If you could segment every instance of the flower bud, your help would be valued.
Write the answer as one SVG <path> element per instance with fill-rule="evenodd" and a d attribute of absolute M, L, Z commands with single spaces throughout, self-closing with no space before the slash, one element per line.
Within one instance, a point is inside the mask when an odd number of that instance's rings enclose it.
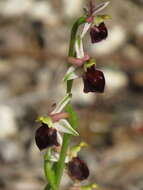
<path fill-rule="evenodd" d="M 96 65 L 91 66 L 93 67 L 87 68 L 87 70 L 84 74 L 83 77 L 84 87 L 84 91 L 85 93 L 92 92 L 100 92 L 100 93 L 104 92 L 105 82 L 105 80 L 104 75 L 102 71 L 96 69 L 95 66 Z"/>
<path fill-rule="evenodd" d="M 52 128 L 49 128 L 48 125 L 44 124 L 42 124 L 42 126 L 36 130 L 35 138 L 36 144 L 40 150 L 43 150 L 44 149 L 55 145 L 56 146 L 60 145 L 59 144 L 57 140 L 57 133 L 56 129 Z"/>
<path fill-rule="evenodd" d="M 74 157 L 68 164 L 68 172 L 72 179 L 81 181 L 86 179 L 89 175 L 89 170 L 85 162 L 78 157 Z"/>

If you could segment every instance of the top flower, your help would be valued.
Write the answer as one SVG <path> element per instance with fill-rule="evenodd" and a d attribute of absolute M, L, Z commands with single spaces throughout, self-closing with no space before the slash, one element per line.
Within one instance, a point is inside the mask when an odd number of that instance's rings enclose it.
<path fill-rule="evenodd" d="M 87 10 L 85 7 L 84 11 L 85 9 L 85 13 L 87 16 L 87 22 L 89 23 L 93 22 L 95 14 L 96 16 L 97 14 L 97 13 L 101 11 L 108 6 L 109 2 L 109 1 L 102 3 L 96 6 L 95 3 L 94 4 L 92 0 L 90 0 Z"/>
<path fill-rule="evenodd" d="M 108 32 L 106 26 L 104 22 L 107 19 L 111 17 L 107 15 L 97 15 L 97 13 L 103 10 L 109 3 L 109 2 L 102 3 L 96 6 L 95 5 L 93 2 L 94 1 L 90 1 L 87 10 L 85 7 L 85 13 L 87 18 L 86 19 L 87 22 L 85 23 L 82 34 L 81 33 L 81 37 L 82 39 L 90 28 L 90 33 L 91 41 L 92 43 L 96 43 L 101 41 L 105 39 L 108 35 Z"/>

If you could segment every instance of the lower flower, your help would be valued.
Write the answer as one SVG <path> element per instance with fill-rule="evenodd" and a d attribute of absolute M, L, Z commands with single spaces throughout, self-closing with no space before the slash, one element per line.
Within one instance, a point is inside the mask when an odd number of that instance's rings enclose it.
<path fill-rule="evenodd" d="M 81 181 L 86 179 L 87 177 L 88 179 L 89 174 L 89 170 L 85 162 L 78 157 L 74 157 L 68 164 L 68 172 L 70 176 L 73 180 L 77 180 Z"/>
<path fill-rule="evenodd" d="M 96 69 L 94 64 L 92 67 L 86 69 L 88 70 L 84 73 L 82 79 L 83 77 L 84 87 L 84 91 L 85 93 L 92 92 L 100 92 L 100 93 L 104 92 L 105 84 L 105 80 L 104 75 L 102 71 Z"/>

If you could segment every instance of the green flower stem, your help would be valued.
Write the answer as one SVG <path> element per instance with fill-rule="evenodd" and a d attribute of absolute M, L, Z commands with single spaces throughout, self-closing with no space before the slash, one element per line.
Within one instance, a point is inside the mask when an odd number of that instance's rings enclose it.
<path fill-rule="evenodd" d="M 75 53 L 74 47 L 76 38 L 76 35 L 78 28 L 80 25 L 85 23 L 86 21 L 86 17 L 80 17 L 73 25 L 71 32 L 70 42 L 68 56 L 72 56 L 73 57 Z"/>
<path fill-rule="evenodd" d="M 55 174 L 52 168 L 52 165 L 50 161 L 49 162 L 49 157 L 51 153 L 51 152 L 50 148 L 45 154 L 44 159 L 44 170 L 46 178 L 47 179 L 49 184 L 46 186 L 44 190 L 50 190 L 52 187 L 52 190 L 56 190 L 55 178 Z"/>
<path fill-rule="evenodd" d="M 57 190 L 59 189 L 59 187 L 61 180 L 63 172 L 65 165 L 65 160 L 71 136 L 72 135 L 66 134 L 64 134 L 62 147 L 61 148 L 60 156 L 59 160 L 57 164 L 56 172 L 56 176 Z M 69 48 L 69 51 L 68 55 L 74 57 L 75 55 L 74 44 L 75 46 L 76 35 L 78 28 L 80 25 L 86 22 L 86 18 L 84 17 L 80 17 L 73 25 L 71 32 L 71 36 Z M 67 93 L 71 93 L 72 88 L 73 80 L 69 80 L 68 82 L 67 80 Z M 69 121 L 72 127 L 75 128 L 76 126 L 74 124 L 74 118 L 72 118 L 72 114 L 71 113 L 71 118 L 69 120 L 71 121 Z"/>
<path fill-rule="evenodd" d="M 72 135 L 68 134 L 64 134 L 62 147 L 61 150 L 60 154 L 60 158 L 57 164 L 56 174 L 57 178 L 56 181 L 57 179 L 56 183 L 57 181 L 57 190 L 58 190 L 62 176 L 65 164 L 65 160 L 67 152 L 67 151 L 69 145 L 70 139 Z M 77 127 L 77 119 L 75 115 L 75 112 L 72 112 L 74 111 L 70 109 L 72 109 L 71 104 L 68 104 L 66 108 L 67 108 L 66 111 L 69 112 L 70 115 L 69 122 L 74 129 L 78 128 Z"/>
<path fill-rule="evenodd" d="M 48 184 L 47 184 L 44 189 L 45 190 L 51 190 L 51 186 Z"/>
<path fill-rule="evenodd" d="M 74 47 L 76 39 L 76 35 L 78 28 L 80 25 L 85 23 L 86 22 L 86 18 L 84 17 L 80 17 L 73 25 L 71 32 L 70 42 L 68 56 L 74 57 L 75 56 L 75 52 Z M 71 93 L 72 86 L 73 82 L 73 80 L 68 80 L 67 83 L 67 93 Z"/>

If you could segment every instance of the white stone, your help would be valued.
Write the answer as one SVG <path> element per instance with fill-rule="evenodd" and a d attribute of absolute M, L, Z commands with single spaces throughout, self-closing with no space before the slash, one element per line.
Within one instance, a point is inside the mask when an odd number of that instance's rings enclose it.
<path fill-rule="evenodd" d="M 40 1 L 42 2 L 38 1 L 40 2 L 36 2 L 33 6 L 29 13 L 29 15 L 33 17 L 34 19 L 38 19 L 43 21 L 43 20 L 49 24 L 54 25 L 59 21 L 59 16 L 54 10 L 51 5 L 48 1 Z"/>
<path fill-rule="evenodd" d="M 143 22 L 141 22 L 138 24 L 137 25 L 135 28 L 135 32 L 137 35 L 141 35 L 142 37 L 143 33 Z"/>
<path fill-rule="evenodd" d="M 17 161 L 22 159 L 24 155 L 22 147 L 19 145 L 20 144 L 12 141 L 7 140 L 5 141 L 6 140 L 2 141 L 4 140 L 0 141 L 0 154 L 3 160 L 7 162 L 12 162 Z"/>
<path fill-rule="evenodd" d="M 121 89 L 122 88 L 126 87 L 128 84 L 128 78 L 124 72 L 117 70 L 105 69 L 101 69 L 103 72 L 105 77 L 106 83 L 106 90 L 111 92 L 115 92 Z"/>
<path fill-rule="evenodd" d="M 32 163 L 36 163 L 34 164 L 42 162 L 42 159 L 44 155 L 45 151 L 41 151 L 41 153 L 37 146 L 35 142 L 34 137 L 33 140 L 31 144 L 29 152 L 30 158 L 32 162 Z"/>
<path fill-rule="evenodd" d="M 12 182 L 11 187 L 13 188 L 11 189 L 20 190 L 37 190 L 42 189 L 42 185 L 38 182 L 35 180 L 28 179 L 25 179 L 21 180 L 17 180 L 16 182 Z"/>
<path fill-rule="evenodd" d="M 1 2 L 0 7 L 1 7 L 0 9 L 1 13 L 2 13 L 6 16 L 15 16 L 23 14 L 28 12 L 29 8 L 30 10 L 32 6 L 32 0 L 9 0 Z"/>
<path fill-rule="evenodd" d="M 14 136 L 16 134 L 18 129 L 17 126 L 15 115 L 14 111 L 9 107 L 4 105 L 1 105 L 0 108 L 0 139 L 9 138 L 7 137 Z"/>
<path fill-rule="evenodd" d="M 61 183 L 61 187 L 65 189 L 65 187 L 69 186 L 69 185 L 71 181 L 70 177 L 64 172 L 62 178 Z"/>
<path fill-rule="evenodd" d="M 142 58 L 142 54 L 136 46 L 130 45 L 125 45 L 123 51 L 123 55 L 127 57 L 125 58 L 127 58 L 131 60 L 137 62 L 135 61 L 139 62 Z"/>
<path fill-rule="evenodd" d="M 73 98 L 73 102 L 77 104 L 79 104 L 83 106 L 90 105 L 92 105 L 96 97 L 95 93 L 84 93 L 83 91 L 84 85 L 82 81 L 82 79 L 77 79 L 79 80 L 74 82 L 77 84 L 74 85 Z"/>
<path fill-rule="evenodd" d="M 108 37 L 106 39 L 99 43 L 91 44 L 90 43 L 91 53 L 94 55 L 96 52 L 96 55 L 102 55 L 109 54 L 113 52 L 118 49 L 121 45 L 123 45 L 126 39 L 126 33 L 123 27 L 118 25 L 119 26 L 114 26 L 113 28 L 108 30 Z"/>
<path fill-rule="evenodd" d="M 83 2 L 82 0 L 63 0 L 63 9 L 65 16 L 70 17 L 74 17 L 78 15 L 79 15 L 79 14 L 82 9 L 81 10 Z"/>
<path fill-rule="evenodd" d="M 9 98 L 10 94 L 10 90 L 7 86 L 3 84 L 4 85 L 0 85 L 0 103 L 7 100 Z"/>

